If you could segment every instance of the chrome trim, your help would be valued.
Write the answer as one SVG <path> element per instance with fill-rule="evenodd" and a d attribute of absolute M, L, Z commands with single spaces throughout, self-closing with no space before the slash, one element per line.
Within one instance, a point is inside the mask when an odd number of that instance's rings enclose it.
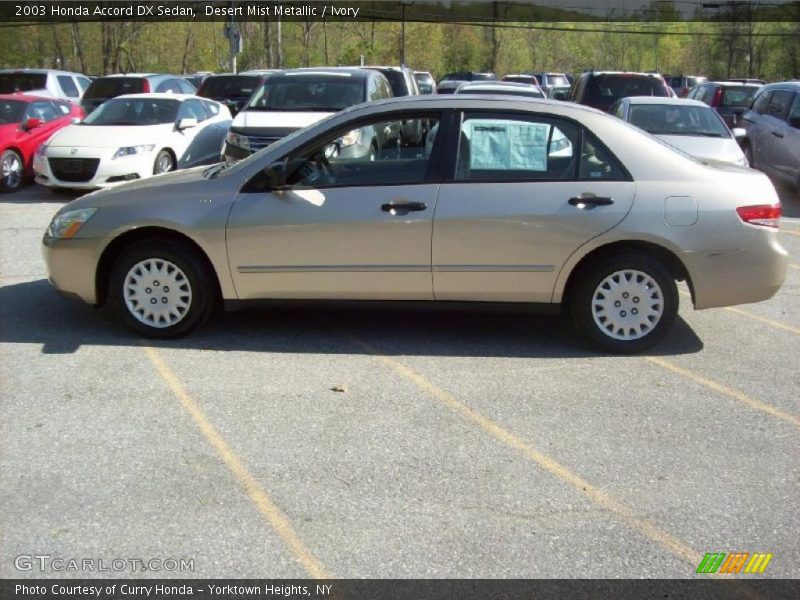
<path fill-rule="evenodd" d="M 433 265 L 433 272 L 553 272 L 555 269 L 553 265 Z"/>
<path fill-rule="evenodd" d="M 254 266 L 241 266 L 237 267 L 238 272 L 243 274 L 262 273 L 297 273 L 320 272 L 430 272 L 431 268 L 427 265 L 316 265 L 284 266 L 266 265 L 258 265 Z"/>

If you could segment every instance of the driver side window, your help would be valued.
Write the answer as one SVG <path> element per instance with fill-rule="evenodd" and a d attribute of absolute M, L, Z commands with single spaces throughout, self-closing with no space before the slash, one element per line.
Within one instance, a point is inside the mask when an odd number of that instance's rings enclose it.
<path fill-rule="evenodd" d="M 426 152 L 426 139 L 431 131 L 438 128 L 438 118 L 425 116 L 394 120 L 383 120 L 338 133 L 335 137 L 326 139 L 301 156 L 289 160 L 287 167 L 287 183 L 290 187 L 299 189 L 380 185 L 406 185 L 419 184 L 425 182 L 430 160 L 430 152 Z M 417 138 L 407 141 L 406 132 L 416 132 Z"/>

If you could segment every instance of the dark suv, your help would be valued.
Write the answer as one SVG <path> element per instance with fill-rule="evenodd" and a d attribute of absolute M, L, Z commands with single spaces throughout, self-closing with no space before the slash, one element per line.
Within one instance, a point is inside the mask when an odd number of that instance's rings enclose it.
<path fill-rule="evenodd" d="M 220 74 L 218 75 L 210 75 L 205 78 L 197 91 L 197 95 L 221 102 L 226 105 L 234 116 L 243 108 L 253 94 L 265 81 L 268 75 L 234 74 Z"/>
<path fill-rule="evenodd" d="M 731 129 L 738 126 L 739 121 L 744 113 L 748 110 L 752 103 L 754 96 L 761 86 L 757 84 L 747 84 L 731 82 L 711 82 L 698 85 L 689 92 L 687 98 L 701 101 L 715 109 Z"/>
<path fill-rule="evenodd" d="M 570 90 L 568 99 L 573 102 L 593 107 L 607 112 L 616 101 L 624 97 L 641 96 L 670 97 L 670 92 L 663 78 L 657 74 L 629 72 L 585 72 L 574 81 Z"/>
<path fill-rule="evenodd" d="M 98 78 L 92 81 L 81 100 L 81 104 L 87 115 L 106 101 L 121 95 L 144 93 L 165 93 L 169 92 L 181 94 L 196 94 L 196 89 L 190 83 L 180 76 L 176 75 L 154 74 L 127 74 L 125 75 L 112 75 Z"/>
<path fill-rule="evenodd" d="M 396 67 L 374 66 L 368 66 L 364 68 L 377 71 L 383 74 L 388 80 L 395 97 L 415 96 L 421 93 L 413 70 L 404 66 Z M 424 137 L 425 133 L 422 120 L 417 119 L 407 121 L 402 124 L 401 135 L 401 143 L 404 145 L 411 145 L 416 146 L 420 144 Z"/>

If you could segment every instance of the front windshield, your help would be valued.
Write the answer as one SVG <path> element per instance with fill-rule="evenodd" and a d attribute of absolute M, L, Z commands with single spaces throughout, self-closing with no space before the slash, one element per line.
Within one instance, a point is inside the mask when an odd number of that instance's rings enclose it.
<path fill-rule="evenodd" d="M 14 100 L 5 100 L 0 102 L 0 124 L 2 125 L 20 123 L 26 107 L 26 103 Z"/>
<path fill-rule="evenodd" d="M 683 135 L 727 138 L 731 136 L 730 132 L 714 110 L 709 107 L 647 104 L 647 105 L 631 105 L 629 119 L 632 124 L 654 135 Z"/>
<path fill-rule="evenodd" d="M 247 110 L 261 111 L 322 112 L 335 112 L 366 101 L 364 81 L 347 76 L 327 75 L 311 75 L 274 77 L 263 84 L 248 103 Z"/>
<path fill-rule="evenodd" d="M 175 121 L 180 102 L 171 99 L 137 98 L 115 98 L 103 104 L 89 115 L 82 123 L 86 125 L 139 125 L 143 126 L 173 123 Z"/>

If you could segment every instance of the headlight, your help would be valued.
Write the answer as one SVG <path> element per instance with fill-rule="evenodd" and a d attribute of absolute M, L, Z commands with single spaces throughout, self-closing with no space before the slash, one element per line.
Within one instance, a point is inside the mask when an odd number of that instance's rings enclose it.
<path fill-rule="evenodd" d="M 36 153 L 35 153 L 37 157 L 44 157 L 47 147 L 47 142 L 43 143 L 37 148 Z"/>
<path fill-rule="evenodd" d="M 49 237 L 57 239 L 69 239 L 75 236 L 80 229 L 92 216 L 97 210 L 97 208 L 86 208 L 76 210 L 68 211 L 55 216 L 51 222 L 47 233 Z"/>
<path fill-rule="evenodd" d="M 150 152 L 154 149 L 154 145 L 143 145 L 123 147 L 119 148 L 115 153 L 112 158 L 113 159 L 134 155 L 142 153 Z"/>
<path fill-rule="evenodd" d="M 246 150 L 250 150 L 250 145 L 249 138 L 246 136 L 233 133 L 229 131 L 226 136 L 226 140 L 230 145 L 241 148 Z"/>
<path fill-rule="evenodd" d="M 338 140 L 336 141 L 340 147 L 347 147 L 359 143 L 361 139 L 362 133 L 362 129 L 357 129 L 349 132 Z"/>

